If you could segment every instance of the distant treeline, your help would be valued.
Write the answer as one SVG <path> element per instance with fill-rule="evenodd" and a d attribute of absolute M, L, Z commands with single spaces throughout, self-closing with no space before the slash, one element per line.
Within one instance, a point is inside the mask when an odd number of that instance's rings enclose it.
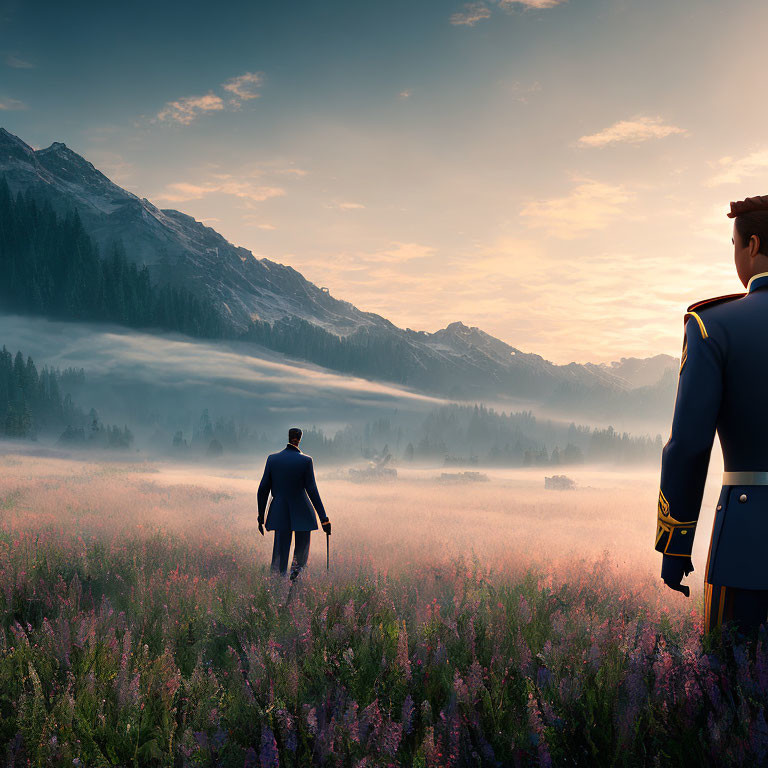
<path fill-rule="evenodd" d="M 74 404 L 67 390 L 75 386 L 82 386 L 86 377 L 83 369 L 68 368 L 62 371 L 44 366 L 39 372 L 32 358 L 27 355 L 26 362 L 20 349 L 14 356 L 4 345 L 0 353 L 0 436 L 18 438 L 33 438 L 42 433 L 61 434 L 59 440 L 63 443 L 105 447 L 128 447 L 132 444 L 133 436 L 127 427 L 103 425 L 94 409 L 87 414 Z"/>
<path fill-rule="evenodd" d="M 661 437 L 635 436 L 615 431 L 612 426 L 602 429 L 538 419 L 529 411 L 502 413 L 478 403 L 474 406 L 453 404 L 433 409 L 419 425 L 384 417 L 360 426 L 348 425 L 331 436 L 314 426 L 305 429 L 302 444 L 304 452 L 328 459 L 351 460 L 392 454 L 395 460 L 435 462 L 446 465 L 476 464 L 505 466 L 554 465 L 601 461 L 633 463 L 659 459 L 662 447 Z M 87 414 L 75 405 L 67 390 L 84 385 L 85 370 L 68 368 L 63 372 L 45 367 L 39 373 L 33 360 L 19 351 L 13 356 L 4 346 L 0 354 L 0 435 L 11 437 L 34 437 L 40 433 L 59 433 L 62 444 L 129 448 L 134 438 L 128 427 L 104 426 L 93 409 Z M 190 451 L 212 455 L 234 452 L 247 453 L 274 446 L 275 436 L 257 432 L 252 424 L 220 416 L 213 419 L 205 409 L 187 439 L 179 428 L 166 445 L 180 452 Z"/>
<path fill-rule="evenodd" d="M 12 437 L 24 437 L 31 436 L 42 430 L 60 429 L 70 423 L 82 421 L 86 416 L 74 405 L 69 394 L 62 395 L 66 380 L 73 381 L 85 376 L 82 370 L 68 369 L 63 373 L 45 366 L 39 373 L 31 357 L 24 358 L 20 350 L 14 356 L 3 346 L 0 356 L 0 434 Z"/>
<path fill-rule="evenodd" d="M 405 458 L 422 459 L 444 458 L 446 464 L 478 463 L 513 466 L 562 464 L 606 461 L 624 463 L 632 463 L 659 459 L 662 448 L 661 436 L 636 436 L 617 432 L 611 427 L 596 429 L 572 423 L 567 425 L 549 420 L 538 419 L 529 411 L 511 412 L 507 414 L 482 405 L 464 405 L 452 404 L 437 408 L 428 415 L 421 426 L 421 437 L 405 446 Z"/>
<path fill-rule="evenodd" d="M 444 465 L 553 466 L 588 462 L 637 463 L 660 460 L 662 446 L 661 436 L 635 436 L 615 431 L 612 426 L 597 428 L 536 418 L 531 411 L 504 413 L 485 406 L 452 404 L 434 409 L 418 424 L 411 424 L 405 419 L 383 417 L 359 426 L 349 425 L 331 435 L 314 426 L 305 428 L 301 444 L 302 450 L 319 458 L 342 461 L 355 460 L 362 457 L 372 459 L 390 454 L 396 461 L 436 463 Z M 252 425 L 221 417 L 213 420 L 206 409 L 192 430 L 190 441 L 179 430 L 173 438 L 175 449 L 210 453 L 231 452 L 249 453 L 275 449 L 275 436 L 256 432 Z"/>
<path fill-rule="evenodd" d="M 100 256 L 98 247 L 85 230 L 76 210 L 59 219 L 48 200 L 38 202 L 27 189 L 25 196 L 19 191 L 14 199 L 4 175 L 0 181 L 0 306 L 8 311 L 39 314 L 67 320 L 113 322 L 136 328 L 152 327 L 199 337 L 220 337 L 223 333 L 222 321 L 212 304 L 181 288 L 151 285 L 147 266 L 139 268 L 127 258 L 121 243 L 115 243 L 104 259 Z"/>

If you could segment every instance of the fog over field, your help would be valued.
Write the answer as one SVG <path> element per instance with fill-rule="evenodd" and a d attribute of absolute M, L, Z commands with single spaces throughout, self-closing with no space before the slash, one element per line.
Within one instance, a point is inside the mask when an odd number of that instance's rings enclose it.
<path fill-rule="evenodd" d="M 391 481 L 351 482 L 348 466 L 326 468 L 316 459 L 316 475 L 321 496 L 332 523 L 331 570 L 349 575 L 361 561 L 382 572 L 398 572 L 416 568 L 444 566 L 460 555 L 477 556 L 483 568 L 516 573 L 533 566 L 549 569 L 565 582 L 586 562 L 605 559 L 613 570 L 617 591 L 626 586 L 660 587 L 660 556 L 653 548 L 658 490 L 658 470 L 585 466 L 567 470 L 576 487 L 572 490 L 549 490 L 544 487 L 545 468 L 493 469 L 484 471 L 485 481 L 462 480 L 462 474 L 436 469 L 399 468 L 397 478 Z M 0 499 L 11 500 L 14 511 L 24 510 L 25 525 L 83 526 L 113 534 L 113 524 L 124 534 L 151 531 L 188 540 L 202 536 L 215 550 L 217 536 L 238 539 L 245 557 L 240 567 L 269 566 L 273 533 L 258 534 L 256 496 L 265 456 L 253 462 L 184 465 L 160 461 L 100 460 L 82 456 L 50 455 L 6 441 L 0 444 Z M 692 588 L 690 601 L 664 588 L 659 597 L 670 606 L 700 607 L 703 577 L 722 465 L 719 454 L 713 457 L 693 552 L 694 572 L 687 580 Z M 310 569 L 318 577 L 325 571 L 325 537 L 319 529 L 312 538 Z"/>
<path fill-rule="evenodd" d="M 765 679 L 768 655 L 762 645 L 753 660 L 740 645 L 722 664 L 702 637 L 704 568 L 719 479 L 714 460 L 694 547 L 689 599 L 663 586 L 659 555 L 654 549 L 658 470 L 588 465 L 568 468 L 573 490 L 547 490 L 548 468 L 486 468 L 477 474 L 400 466 L 396 480 L 352 483 L 351 467 L 316 460 L 317 483 L 332 525 L 332 535 L 312 533 L 308 564 L 294 583 L 269 572 L 274 534 L 258 532 L 256 496 L 264 456 L 249 465 L 243 456 L 204 464 L 69 452 L 27 442 L 0 443 L 0 605 L 0 687 L 6 692 L 0 737 L 8 756 L 40 756 L 39 764 L 80 764 L 130 764 L 131 756 L 183 755 L 186 764 L 263 765 L 490 765 L 608 765 L 601 757 L 622 750 L 627 758 L 612 765 L 640 766 L 650 744 L 715 755 L 711 765 L 759 765 L 765 744 L 741 734 L 763 732 L 762 698 L 751 698 Z"/>

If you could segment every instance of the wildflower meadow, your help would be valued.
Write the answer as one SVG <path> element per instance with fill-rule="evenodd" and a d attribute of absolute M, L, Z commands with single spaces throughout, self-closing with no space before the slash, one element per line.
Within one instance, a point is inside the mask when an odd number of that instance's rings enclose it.
<path fill-rule="evenodd" d="M 728 632 L 702 636 L 701 582 L 709 535 L 703 512 L 689 600 L 661 585 L 653 542 L 656 490 L 653 475 L 582 471 L 575 491 L 546 491 L 541 472 L 492 473 L 488 483 L 444 485 L 429 471 L 405 473 L 394 483 L 366 486 L 349 482 L 342 472 L 318 474 L 319 487 L 333 524 L 328 571 L 323 531 L 313 532 L 309 565 L 294 585 L 269 571 L 273 534 L 261 537 L 256 528 L 255 491 L 261 468 L 194 467 L 25 455 L 7 450 L 0 456 L 0 762 L 6 766 L 222 766 L 244 768 L 291 766 L 420 766 L 758 766 L 768 761 L 768 647 L 762 633 L 754 643 L 736 640 Z"/>

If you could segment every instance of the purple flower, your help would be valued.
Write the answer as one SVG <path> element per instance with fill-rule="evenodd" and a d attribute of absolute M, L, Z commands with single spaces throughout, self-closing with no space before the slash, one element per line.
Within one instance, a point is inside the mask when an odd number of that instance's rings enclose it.
<path fill-rule="evenodd" d="M 533 693 L 528 693 L 528 705 L 529 725 L 531 729 L 532 740 L 537 746 L 539 760 L 539 764 L 545 768 L 549 768 L 552 764 L 551 756 L 547 745 L 544 725 L 542 720 L 541 713 Z"/>
<path fill-rule="evenodd" d="M 318 732 L 318 725 L 316 707 L 313 706 L 308 712 L 306 716 L 307 725 L 310 732 L 313 736 L 316 736 Z"/>
<path fill-rule="evenodd" d="M 396 753 L 398 749 L 402 735 L 403 728 L 401 723 L 392 721 L 388 721 L 384 727 L 379 742 L 379 749 L 386 754 L 393 757 Z"/>
<path fill-rule="evenodd" d="M 197 731 L 192 733 L 199 746 L 204 749 L 208 746 L 208 739 L 207 734 L 203 731 Z"/>
<path fill-rule="evenodd" d="M 551 684 L 553 678 L 553 674 L 545 667 L 543 666 L 538 669 L 537 676 L 537 686 L 540 690 Z"/>
<path fill-rule="evenodd" d="M 376 698 L 369 706 L 363 710 L 360 720 L 360 738 L 362 743 L 366 743 L 368 739 L 375 740 L 378 738 L 382 726 L 383 720 Z"/>
<path fill-rule="evenodd" d="M 269 726 L 265 725 L 262 730 L 261 743 L 261 747 L 259 755 L 259 764 L 260 768 L 279 768 L 279 756 L 275 737 Z"/>
<path fill-rule="evenodd" d="M 756 716 L 750 724 L 750 734 L 749 734 L 751 749 L 755 756 L 757 764 L 764 764 L 766 755 L 768 752 L 768 725 L 765 720 L 763 708 L 760 707 Z"/>
<path fill-rule="evenodd" d="M 401 719 L 405 734 L 410 734 L 412 727 L 412 719 L 414 708 L 414 703 L 410 692 L 406 697 L 403 703 L 401 713 Z"/>
<path fill-rule="evenodd" d="M 257 768 L 257 756 L 254 747 L 249 747 L 246 751 L 244 763 L 243 768 Z"/>
<path fill-rule="evenodd" d="M 213 735 L 212 740 L 217 750 L 221 749 L 227 741 L 227 732 L 225 731 L 219 726 L 216 731 Z"/>

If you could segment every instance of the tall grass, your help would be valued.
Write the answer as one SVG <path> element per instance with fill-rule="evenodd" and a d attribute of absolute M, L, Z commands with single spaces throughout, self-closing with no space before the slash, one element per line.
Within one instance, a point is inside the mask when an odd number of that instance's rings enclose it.
<path fill-rule="evenodd" d="M 725 635 L 703 638 L 700 604 L 673 599 L 644 572 L 630 579 L 611 557 L 591 551 L 567 558 L 526 557 L 517 545 L 511 558 L 478 556 L 472 539 L 434 554 L 423 526 L 401 532 L 403 548 L 386 553 L 373 538 L 361 557 L 343 532 L 344 514 L 336 513 L 331 571 L 325 572 L 322 535 L 314 535 L 309 568 L 293 586 L 266 571 L 271 539 L 253 538 L 250 488 L 237 481 L 149 474 L 144 467 L 24 459 L 2 466 L 0 495 L 0 761 L 9 766 L 443 766 L 761 765 L 767 758 L 768 736 L 765 714 L 768 669 L 766 636 L 749 645 Z M 579 504 L 577 497 L 561 496 L 560 504 Z M 386 524 L 402 522 L 395 511 Z"/>

